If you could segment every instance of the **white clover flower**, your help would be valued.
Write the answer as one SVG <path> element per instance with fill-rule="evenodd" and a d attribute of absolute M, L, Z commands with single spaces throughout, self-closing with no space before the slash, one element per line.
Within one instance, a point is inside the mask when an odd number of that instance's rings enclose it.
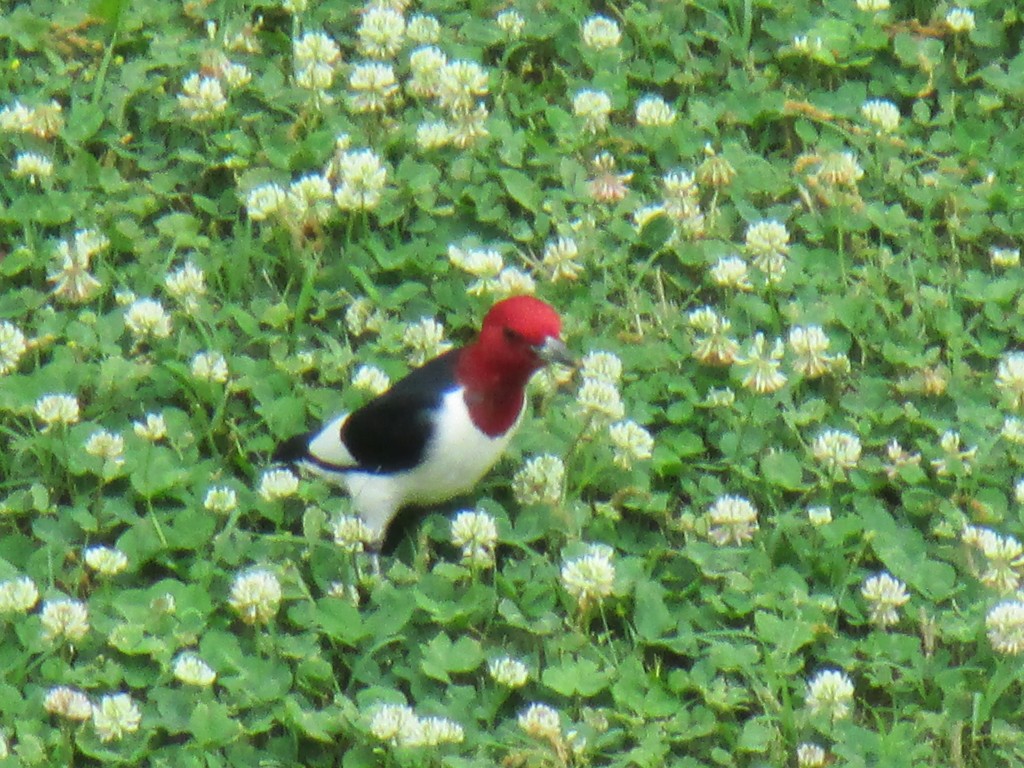
<path fill-rule="evenodd" d="M 39 138 L 50 139 L 58 135 L 64 124 L 61 105 L 55 99 L 32 110 L 32 115 L 29 126 L 29 132 Z"/>
<path fill-rule="evenodd" d="M 839 472 L 856 467 L 860 459 L 862 447 L 860 439 L 854 434 L 832 429 L 827 429 L 820 433 L 812 443 L 812 453 L 815 459 L 821 462 L 830 470 L 834 472 Z"/>
<path fill-rule="evenodd" d="M 449 145 L 453 137 L 452 129 L 445 121 L 432 121 L 419 124 L 416 131 L 416 144 L 421 150 L 429 151 Z"/>
<path fill-rule="evenodd" d="M 812 714 L 823 713 L 833 720 L 838 720 L 846 718 L 850 713 L 853 700 L 854 688 L 852 681 L 844 672 L 836 670 L 823 670 L 815 675 L 808 683 L 808 691 L 806 699 L 806 703 Z"/>
<path fill-rule="evenodd" d="M 584 270 L 583 265 L 578 261 L 579 253 L 578 247 L 574 239 L 570 237 L 560 237 L 555 240 L 550 241 L 546 244 L 542 258 L 542 264 L 548 272 L 553 283 L 563 279 L 570 280 L 576 280 Z"/>
<path fill-rule="evenodd" d="M 379 740 L 394 745 L 410 745 L 418 743 L 421 738 L 421 722 L 412 709 L 406 705 L 384 704 L 375 709 L 369 721 L 369 729 L 371 734 Z"/>
<path fill-rule="evenodd" d="M 870 620 L 879 627 L 884 629 L 897 623 L 899 619 L 899 609 L 909 601 L 910 597 L 905 585 L 886 572 L 882 572 L 866 579 L 861 588 L 861 594 L 868 603 Z"/>
<path fill-rule="evenodd" d="M 135 732 L 139 729 L 141 721 L 141 713 L 129 694 L 121 694 L 102 696 L 99 704 L 94 707 L 92 715 L 95 731 L 102 742 L 107 742 L 119 740 L 126 734 Z"/>
<path fill-rule="evenodd" d="M 35 111 L 16 100 L 13 104 L 4 107 L 0 112 L 0 130 L 7 133 L 31 133 L 36 119 Z"/>
<path fill-rule="evenodd" d="M 794 35 L 792 42 L 793 49 L 805 55 L 812 56 L 821 52 L 823 48 L 823 42 L 820 37 L 810 38 L 806 35 Z"/>
<path fill-rule="evenodd" d="M 351 553 L 362 552 L 367 544 L 374 541 L 374 533 L 358 515 L 341 515 L 333 523 L 331 527 L 334 540 L 337 546 L 346 552 Z"/>
<path fill-rule="evenodd" d="M 663 175 L 661 180 L 665 198 L 666 210 L 671 217 L 678 218 L 688 216 L 693 207 L 697 204 L 699 197 L 699 188 L 692 174 L 683 169 L 675 169 Z"/>
<path fill-rule="evenodd" d="M 878 127 L 882 133 L 891 133 L 899 127 L 900 115 L 898 108 L 894 103 L 884 100 L 868 100 L 861 107 L 861 112 L 867 122 Z"/>
<path fill-rule="evenodd" d="M 646 127 L 668 127 L 675 123 L 677 116 L 676 111 L 659 95 L 648 94 L 642 97 L 637 101 L 635 109 L 635 120 L 638 125 Z"/>
<path fill-rule="evenodd" d="M 237 508 L 237 495 L 234 489 L 226 486 L 215 486 L 208 489 L 204 499 L 204 508 L 210 511 L 220 514 L 227 514 L 233 511 Z"/>
<path fill-rule="evenodd" d="M 627 469 L 631 467 L 633 462 L 646 460 L 651 458 L 654 444 L 653 438 L 647 430 L 632 420 L 628 420 L 614 424 L 609 427 L 609 437 L 613 446 L 614 456 L 613 460 L 619 466 Z"/>
<path fill-rule="evenodd" d="M 58 598 L 45 601 L 42 606 L 40 617 L 43 628 L 43 637 L 48 641 L 54 641 L 63 638 L 73 642 L 82 639 L 89 630 L 88 613 L 87 607 L 83 602 L 68 598 Z"/>
<path fill-rule="evenodd" d="M 40 180 L 50 178 L 53 174 L 53 162 L 42 154 L 31 152 L 23 152 L 16 155 L 14 164 L 11 173 L 14 178 L 27 178 L 33 184 L 37 184 Z"/>
<path fill-rule="evenodd" d="M 991 247 L 989 251 L 991 263 L 993 267 L 1008 268 L 1019 266 L 1020 262 L 1020 248 L 1007 248 Z"/>
<path fill-rule="evenodd" d="M 905 450 L 897 440 L 893 439 L 887 444 L 886 451 L 888 461 L 884 466 L 884 470 L 887 476 L 890 480 L 895 479 L 899 474 L 901 469 L 908 466 L 919 466 L 921 459 L 921 455 L 917 452 L 911 453 Z"/>
<path fill-rule="evenodd" d="M 150 442 L 157 442 L 167 436 L 166 422 L 163 415 L 158 413 L 146 413 L 144 421 L 137 421 L 133 422 L 133 430 L 136 435 Z"/>
<path fill-rule="evenodd" d="M 227 108 L 227 100 L 220 82 L 217 78 L 204 76 L 194 72 L 182 82 L 182 91 L 177 98 L 180 107 L 189 115 L 190 119 L 197 122 L 211 120 L 224 113 Z"/>
<path fill-rule="evenodd" d="M 581 377 L 615 385 L 621 380 L 623 369 L 621 359 L 613 353 L 602 351 L 594 351 L 584 356 L 580 362 L 579 368 Z"/>
<path fill-rule="evenodd" d="M 92 706 L 87 696 L 79 690 L 65 686 L 50 688 L 44 700 L 44 709 L 50 713 L 75 722 L 83 722 L 92 718 Z"/>
<path fill-rule="evenodd" d="M 463 560 L 477 567 L 491 567 L 494 563 L 494 551 L 498 538 L 495 519 L 484 511 L 461 511 L 451 522 L 451 533 L 452 543 L 462 549 Z"/>
<path fill-rule="evenodd" d="M 158 300 L 150 299 L 140 299 L 131 304 L 128 308 L 125 315 L 125 325 L 137 343 L 150 339 L 167 338 L 171 332 L 171 321 L 163 306 Z"/>
<path fill-rule="evenodd" d="M 606 130 L 609 125 L 609 117 L 611 110 L 611 99 L 604 91 L 588 90 L 579 91 L 574 97 L 572 105 L 573 109 L 573 114 L 583 120 L 585 130 L 595 134 Z"/>
<path fill-rule="evenodd" d="M 488 662 L 488 672 L 491 678 L 498 684 L 511 689 L 519 688 L 525 685 L 529 677 L 528 667 L 522 662 L 507 656 L 494 659 Z"/>
<path fill-rule="evenodd" d="M 514 39 L 520 36 L 525 26 L 525 19 L 519 12 L 513 9 L 507 9 L 497 14 L 495 22 L 499 29 L 503 31 L 509 38 Z"/>
<path fill-rule="evenodd" d="M 276 183 L 267 183 L 254 188 L 247 194 L 245 204 L 249 218 L 254 221 L 262 221 L 282 212 L 288 204 L 288 192 Z"/>
<path fill-rule="evenodd" d="M 36 401 L 35 408 L 36 415 L 44 424 L 44 432 L 55 425 L 70 425 L 78 422 L 80 418 L 80 407 L 76 397 L 69 394 L 49 394 L 41 397 Z"/>
<path fill-rule="evenodd" d="M 567 593 L 576 599 L 580 608 L 584 609 L 595 602 L 599 602 L 612 594 L 616 570 L 612 558 L 614 553 L 611 547 L 601 544 L 591 544 L 586 555 L 565 561 L 560 572 L 562 584 Z"/>
<path fill-rule="evenodd" d="M 387 182 L 387 170 L 376 153 L 369 149 L 342 152 L 338 159 L 340 184 L 335 193 L 335 203 L 343 210 L 369 210 L 377 206 Z"/>
<path fill-rule="evenodd" d="M 584 379 L 577 394 L 577 403 L 585 417 L 589 419 L 590 426 L 595 428 L 622 419 L 625 411 L 618 388 L 615 384 L 597 379 Z"/>
<path fill-rule="evenodd" d="M 380 395 L 389 389 L 391 383 L 390 378 L 385 372 L 375 366 L 367 365 L 362 365 L 355 372 L 352 378 L 352 385 L 354 388 L 366 391 L 374 395 Z"/>
<path fill-rule="evenodd" d="M 1014 486 L 1014 499 L 1019 504 L 1024 504 L 1024 477 L 1017 480 Z"/>
<path fill-rule="evenodd" d="M 271 469 L 263 472 L 259 484 L 258 493 L 265 501 L 271 501 L 288 497 L 294 495 L 298 489 L 299 478 L 291 471 L 287 469 Z"/>
<path fill-rule="evenodd" d="M 440 717 L 427 717 L 420 720 L 420 737 L 418 743 L 411 746 L 437 746 L 443 744 L 458 744 L 464 741 L 465 736 L 463 727 L 458 723 L 448 718 Z"/>
<path fill-rule="evenodd" d="M 783 224 L 774 220 L 755 222 L 747 227 L 745 238 L 745 249 L 753 258 L 753 265 L 764 273 L 769 282 L 778 282 L 786 272 L 786 258 L 789 251 L 789 232 Z"/>
<path fill-rule="evenodd" d="M 24 335 L 18 327 L 11 323 L 4 321 L 0 321 L 0 375 L 5 375 L 15 370 L 18 366 L 22 357 L 26 351 L 28 346 Z"/>
<path fill-rule="evenodd" d="M 500 273 L 492 285 L 492 292 L 499 298 L 522 295 L 531 295 L 535 293 L 536 289 L 535 281 L 530 275 L 515 267 L 506 267 Z"/>
<path fill-rule="evenodd" d="M 604 16 L 596 15 L 586 19 L 582 26 L 582 39 L 585 46 L 595 50 L 605 50 L 617 47 L 621 41 L 622 34 L 617 22 Z"/>
<path fill-rule="evenodd" d="M 813 743 L 806 742 L 801 744 L 797 747 L 796 754 L 798 768 L 822 768 L 826 765 L 827 755 L 824 749 L 820 746 Z"/>
<path fill-rule="evenodd" d="M 388 105 L 398 92 L 398 84 L 392 65 L 379 62 L 362 62 L 354 66 L 349 76 L 349 103 L 353 112 L 361 113 L 386 111 Z"/>
<path fill-rule="evenodd" d="M 459 60 L 445 64 L 438 74 L 436 93 L 439 105 L 452 113 L 467 112 L 473 108 L 479 97 L 486 95 L 489 90 L 487 71 L 479 64 L 471 61 Z"/>
<path fill-rule="evenodd" d="M 124 440 L 121 435 L 104 430 L 97 430 L 87 440 L 84 447 L 87 454 L 115 464 L 123 464 Z"/>
<path fill-rule="evenodd" d="M 1024 445 L 1024 420 L 1016 417 L 1005 417 L 1001 432 L 1002 437 L 1012 444 L 1020 445 Z"/>
<path fill-rule="evenodd" d="M 244 65 L 230 62 L 226 62 L 221 68 L 221 77 L 230 89 L 239 89 L 250 83 L 252 79 L 251 71 Z"/>
<path fill-rule="evenodd" d="M 212 351 L 203 351 L 193 356 L 191 363 L 191 373 L 196 380 L 220 383 L 225 383 L 228 379 L 229 373 L 226 360 L 220 352 Z"/>
<path fill-rule="evenodd" d="M 624 199 L 629 191 L 629 183 L 635 175 L 631 172 L 620 173 L 616 172 L 616 162 L 614 156 L 608 152 L 599 152 L 593 159 L 591 163 L 591 176 L 587 182 L 588 191 L 593 199 L 602 203 L 617 203 Z"/>
<path fill-rule="evenodd" d="M 101 575 L 110 576 L 123 572 L 128 567 L 128 557 L 119 549 L 103 546 L 94 546 L 84 550 L 84 559 L 87 566 Z"/>
<path fill-rule="evenodd" d="M 780 370 L 785 348 L 781 339 L 775 339 L 771 350 L 766 349 L 767 342 L 763 334 L 759 332 L 752 339 L 745 355 L 735 355 L 735 364 L 746 371 L 741 382 L 742 386 L 758 394 L 766 394 L 776 392 L 786 384 L 788 378 Z"/>
<path fill-rule="evenodd" d="M 451 348 L 452 344 L 444 340 L 444 327 L 433 319 L 425 317 L 418 322 L 409 325 L 404 332 L 402 342 L 411 352 L 410 357 L 410 363 L 414 366 L 419 366 L 428 360 Z"/>
<path fill-rule="evenodd" d="M 559 712 L 548 705 L 537 703 L 532 703 L 517 718 L 518 726 L 529 736 L 546 741 L 555 742 L 561 739 L 561 726 Z"/>
<path fill-rule="evenodd" d="M 315 173 L 305 175 L 291 184 L 287 194 L 287 218 L 296 225 L 301 225 L 310 220 L 323 222 L 328 219 L 332 211 L 331 201 L 333 201 L 334 193 L 330 183 L 324 175 Z"/>
<path fill-rule="evenodd" d="M 1009 400 L 1013 408 L 1020 409 L 1024 404 L 1024 352 L 1011 352 L 1004 355 L 1000 360 L 997 371 L 995 385 Z"/>
<path fill-rule="evenodd" d="M 707 513 L 708 527 L 708 539 L 720 546 L 731 544 L 739 546 L 752 539 L 754 534 L 759 528 L 757 510 L 746 498 L 730 495 L 723 495 L 712 504 Z"/>
<path fill-rule="evenodd" d="M 179 655 L 173 663 L 173 673 L 176 679 L 185 684 L 198 687 L 209 687 L 216 681 L 216 672 L 204 661 L 194 653 L 187 652 Z"/>
<path fill-rule="evenodd" d="M 945 21 L 948 27 L 954 32 L 969 32 L 975 29 L 975 16 L 973 11 L 969 9 L 958 7 L 954 7 L 949 10 L 945 17 Z"/>
<path fill-rule="evenodd" d="M 34 607 L 39 599 L 39 592 L 32 579 L 27 576 L 22 576 L 0 582 L 0 615 L 8 613 L 26 613 Z"/>
<path fill-rule="evenodd" d="M 442 72 L 448 63 L 447 56 L 438 48 L 434 46 L 426 46 L 414 50 L 409 57 L 409 63 L 412 76 L 405 87 L 414 95 L 421 98 L 430 98 L 437 95 Z M 472 103 L 472 93 L 467 102 Z"/>
<path fill-rule="evenodd" d="M 1011 594 L 1021 587 L 1021 571 L 1024 566 L 1024 547 L 1015 537 L 999 535 L 991 530 L 967 526 L 962 534 L 964 542 L 981 550 L 986 560 L 986 566 L 979 578 L 986 585 L 1003 594 Z"/>
<path fill-rule="evenodd" d="M 435 17 L 422 14 L 414 14 L 409 21 L 406 30 L 406 36 L 412 41 L 419 44 L 428 44 L 435 43 L 440 39 L 441 27 L 440 23 Z"/>
<path fill-rule="evenodd" d="M 747 264 L 740 256 L 721 257 L 710 269 L 710 274 L 713 282 L 722 287 L 743 291 L 751 291 L 752 287 L 749 276 L 749 269 Z"/>
<path fill-rule="evenodd" d="M 865 12 L 872 12 L 874 13 L 887 10 L 890 8 L 890 0 L 856 0 L 856 4 L 858 9 Z"/>
<path fill-rule="evenodd" d="M 853 152 L 834 152 L 825 156 L 820 165 L 815 177 L 827 184 L 833 186 L 855 187 L 858 181 L 863 178 L 864 172 Z"/>
<path fill-rule="evenodd" d="M 296 85 L 302 89 L 311 91 L 326 103 L 331 103 L 334 99 L 323 93 L 333 86 L 336 72 L 335 66 L 318 63 L 311 63 L 296 70 L 295 77 Z"/>
<path fill-rule="evenodd" d="M 667 214 L 664 204 L 659 203 L 642 206 L 638 208 L 633 212 L 632 216 L 634 227 L 637 232 L 641 232 L 644 228 L 654 220 Z"/>
<path fill-rule="evenodd" d="M 735 402 L 736 396 L 734 391 L 728 387 L 722 388 L 711 388 L 707 391 L 703 403 L 706 407 L 713 408 L 727 408 L 732 406 Z"/>
<path fill-rule="evenodd" d="M 988 612 L 985 622 L 988 638 L 994 650 L 998 653 L 1015 656 L 1024 651 L 1024 603 L 1019 600 L 1001 602 Z"/>
<path fill-rule="evenodd" d="M 789 250 L 789 234 L 784 224 L 774 220 L 764 220 L 748 225 L 745 235 L 745 246 L 747 251 L 755 257 L 776 254 L 787 254 Z"/>
<path fill-rule="evenodd" d="M 102 234 L 94 230 L 78 230 L 71 241 L 63 240 L 59 242 L 56 249 L 60 264 L 59 268 L 48 275 L 48 281 L 54 284 L 53 294 L 60 299 L 73 303 L 83 303 L 95 296 L 102 284 L 88 271 L 92 257 L 109 246 L 109 240 Z"/>
<path fill-rule="evenodd" d="M 341 52 L 337 43 L 329 36 L 322 32 L 308 32 L 300 38 L 293 40 L 293 54 L 296 69 L 317 64 L 336 66 L 341 60 Z"/>
<path fill-rule="evenodd" d="M 485 248 L 474 248 L 464 249 L 454 245 L 449 245 L 448 250 L 449 262 L 454 266 L 476 277 L 485 278 L 492 278 L 497 276 L 503 267 L 503 258 L 497 250 Z"/>
<path fill-rule="evenodd" d="M 543 455 L 530 458 L 514 476 L 512 482 L 513 494 L 520 505 L 544 504 L 555 505 L 560 501 L 565 480 L 565 465 L 559 457 L 552 455 Z"/>
<path fill-rule="evenodd" d="M 378 59 L 385 59 L 394 56 L 402 47 L 406 29 L 405 20 L 401 13 L 387 7 L 375 6 L 364 11 L 357 32 L 359 40 L 359 51 L 364 55 Z"/>
<path fill-rule="evenodd" d="M 344 319 L 349 332 L 352 336 L 361 336 L 368 332 L 379 332 L 384 322 L 384 316 L 372 303 L 369 299 L 364 297 L 355 299 L 346 310 Z"/>
<path fill-rule="evenodd" d="M 832 522 L 832 511 L 830 507 L 826 505 L 810 507 L 806 510 L 809 522 L 816 527 L 822 527 Z"/>
<path fill-rule="evenodd" d="M 962 468 L 965 474 L 970 474 L 972 470 L 972 464 L 977 452 L 977 445 L 966 449 L 961 449 L 961 438 L 959 433 L 947 429 L 940 438 L 940 447 L 943 452 L 943 456 L 930 462 L 939 476 L 951 475 L 958 465 Z"/>
<path fill-rule="evenodd" d="M 188 308 L 194 307 L 198 298 L 206 293 L 205 276 L 202 270 L 190 261 L 179 268 L 167 274 L 164 283 L 169 294 Z"/>
<path fill-rule="evenodd" d="M 254 569 L 237 575 L 232 585 L 229 604 L 246 624 L 268 623 L 277 613 L 282 597 L 281 586 L 276 576 L 269 571 L 262 569 Z"/>
<path fill-rule="evenodd" d="M 793 367 L 797 372 L 810 379 L 817 378 L 829 372 L 832 361 L 827 352 L 830 342 L 823 329 L 819 326 L 810 326 L 804 327 L 796 326 L 790 329 L 788 340 L 789 345 L 795 357 Z"/>
<path fill-rule="evenodd" d="M 717 366 L 730 364 L 736 360 L 739 347 L 738 342 L 729 336 L 731 322 L 717 313 L 713 308 L 705 306 L 690 312 L 687 318 L 688 325 L 700 334 L 694 340 L 693 356 L 702 363 Z M 759 347 L 755 336 L 755 345 L 751 350 L 763 355 L 763 337 Z M 777 371 L 778 364 L 774 366 Z"/>
<path fill-rule="evenodd" d="M 477 140 L 489 135 L 486 125 L 489 114 L 486 106 L 482 103 L 478 103 L 474 109 L 454 112 L 452 116 L 452 123 L 450 127 L 451 143 L 456 147 L 464 149 L 473 145 Z"/>

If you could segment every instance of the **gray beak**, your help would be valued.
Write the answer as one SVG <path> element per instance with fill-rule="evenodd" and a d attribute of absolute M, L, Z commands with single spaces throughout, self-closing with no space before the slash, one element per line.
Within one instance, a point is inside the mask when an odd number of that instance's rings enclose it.
<path fill-rule="evenodd" d="M 541 359 L 549 363 L 553 362 L 562 364 L 571 367 L 575 367 L 577 363 L 575 358 L 561 339 L 556 337 L 548 337 L 543 343 L 535 348 L 536 352 Z"/>

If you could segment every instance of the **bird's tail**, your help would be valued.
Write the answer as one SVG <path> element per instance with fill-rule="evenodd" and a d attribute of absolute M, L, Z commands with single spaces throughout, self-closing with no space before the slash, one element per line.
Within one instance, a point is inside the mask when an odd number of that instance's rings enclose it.
<path fill-rule="evenodd" d="M 304 459 L 309 459 L 309 452 L 308 448 L 311 437 L 311 433 L 303 433 L 294 436 L 282 442 L 276 447 L 272 457 L 273 461 L 280 463 L 293 464 Z"/>

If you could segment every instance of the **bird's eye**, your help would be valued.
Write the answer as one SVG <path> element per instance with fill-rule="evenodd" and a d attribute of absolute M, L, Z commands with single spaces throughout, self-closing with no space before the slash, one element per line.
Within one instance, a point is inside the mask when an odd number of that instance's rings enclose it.
<path fill-rule="evenodd" d="M 503 332 L 506 339 L 510 342 L 522 342 L 522 336 L 518 333 L 510 328 L 504 326 Z"/>

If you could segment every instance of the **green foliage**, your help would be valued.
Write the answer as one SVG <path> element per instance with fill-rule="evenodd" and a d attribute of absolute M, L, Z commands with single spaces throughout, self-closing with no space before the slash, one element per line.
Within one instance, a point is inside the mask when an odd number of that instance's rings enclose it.
<path fill-rule="evenodd" d="M 427 0 L 405 13 L 405 39 L 359 37 L 366 10 L 341 2 L 270 4 L 31 0 L 0 17 L 0 347 L 0 765 L 364 766 L 795 765 L 800 744 L 817 743 L 837 765 L 979 766 L 1024 760 L 1020 698 L 1021 576 L 1024 359 L 1012 356 L 1024 331 L 1021 12 L 994 0 L 979 0 L 970 19 L 953 7 L 904 2 L 636 2 L 604 9 L 622 36 L 590 26 L 588 3 L 492 5 Z M 435 318 L 450 341 L 465 342 L 495 298 L 531 288 L 561 311 L 570 347 L 617 357 L 622 378 L 588 368 L 575 381 L 544 373 L 511 452 L 470 497 L 441 506 L 419 521 L 378 575 L 334 528 L 349 502 L 312 480 L 287 488 L 266 474 L 277 441 L 367 399 L 373 387 L 350 385 L 363 364 L 394 380 L 439 348 L 422 319 Z M 438 95 L 439 65 L 418 71 L 409 55 L 434 34 L 416 13 L 436 18 L 438 50 L 480 68 L 473 85 Z M 461 556 L 448 524 L 462 505 L 486 513 L 498 536 L 481 557 Z M 394 88 L 360 92 L 349 82 L 373 56 L 392 66 Z M 853 687 L 822 703 L 812 678 L 841 670 Z M 338 47 L 312 54 L 295 41 L 324 31 Z M 512 481 L 528 459 L 548 456 L 547 475 Z M 406 705 L 404 725 L 388 735 L 380 712 Z M 503 657 L 521 662 L 525 683 L 496 672 Z M 93 709 L 74 711 L 57 687 L 73 688 Z M 462 729 L 432 747 L 423 733 L 456 724 Z M 527 718 L 531 703 L 552 706 L 555 722 Z M 650 451 L 622 421 L 640 424 L 654 437 Z M 821 765 L 805 746 L 800 765 Z"/>

